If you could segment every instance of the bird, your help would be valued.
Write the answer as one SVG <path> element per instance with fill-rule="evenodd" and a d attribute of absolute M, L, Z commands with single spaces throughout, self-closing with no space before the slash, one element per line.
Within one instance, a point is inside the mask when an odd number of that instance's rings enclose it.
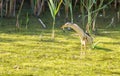
<path fill-rule="evenodd" d="M 64 29 L 69 27 L 70 28 L 77 32 L 80 38 L 81 44 L 81 50 L 84 49 L 88 48 L 87 47 L 87 43 L 88 44 L 92 45 L 93 41 L 93 40 L 92 36 L 88 33 L 84 32 L 82 28 L 80 28 L 77 24 L 69 22 L 65 23 L 64 26 L 63 24 L 61 28 L 64 30 Z"/>

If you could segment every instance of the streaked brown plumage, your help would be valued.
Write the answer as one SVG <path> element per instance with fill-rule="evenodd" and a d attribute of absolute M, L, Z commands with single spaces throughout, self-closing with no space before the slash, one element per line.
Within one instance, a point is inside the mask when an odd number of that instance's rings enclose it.
<path fill-rule="evenodd" d="M 83 47 L 86 49 L 87 44 L 92 44 L 93 42 L 93 38 L 89 35 L 84 32 L 83 29 L 81 29 L 78 25 L 73 23 L 68 22 L 64 24 L 61 28 L 63 29 L 67 27 L 70 27 L 71 28 L 78 33 L 81 41 L 81 50 L 82 48 Z"/>

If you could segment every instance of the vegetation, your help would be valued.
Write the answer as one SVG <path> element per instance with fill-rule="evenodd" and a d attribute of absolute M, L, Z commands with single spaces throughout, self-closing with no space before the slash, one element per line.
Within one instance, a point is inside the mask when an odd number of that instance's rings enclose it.
<path fill-rule="evenodd" d="M 49 0 L 49 4 L 48 2 L 49 6 L 49 8 L 53 19 L 53 23 L 52 32 L 52 37 L 50 38 L 54 39 L 54 35 L 55 31 L 54 32 L 55 26 L 55 24 L 56 16 L 59 10 L 60 6 L 63 1 L 64 0 L 60 0 L 60 2 L 57 7 L 57 3 L 59 3 L 57 1 Z"/>
<path fill-rule="evenodd" d="M 102 28 L 103 25 L 104 28 L 107 23 L 105 22 L 98 22 L 100 26 L 101 25 L 102 25 L 99 30 L 99 35 L 96 36 L 94 40 L 95 42 L 99 41 L 100 42 L 96 45 L 95 49 L 87 50 L 80 50 L 80 44 L 79 37 L 78 37 L 74 35 L 75 33 L 71 31 L 67 31 L 64 33 L 59 27 L 61 26 L 59 26 L 55 29 L 56 31 L 56 37 L 53 43 L 51 40 L 51 21 L 52 21 L 49 17 L 50 13 L 49 15 L 48 13 L 44 15 L 50 20 L 49 23 L 47 20 L 46 24 L 50 28 L 44 29 L 42 29 L 39 22 L 34 17 L 30 17 L 30 21 L 27 31 L 25 28 L 25 22 L 21 23 L 23 24 L 21 30 L 19 32 L 15 30 L 15 20 L 13 19 L 3 19 L 0 28 L 0 75 L 5 76 L 23 76 L 27 75 L 40 76 L 38 75 L 46 76 L 50 75 L 51 76 L 60 76 L 60 75 L 64 76 L 69 75 L 69 76 L 80 75 L 84 76 L 89 75 L 95 76 L 98 75 L 112 75 L 119 76 L 120 74 L 120 65 L 119 67 L 120 61 L 120 54 L 119 56 L 120 50 L 120 34 L 119 23 L 116 28 L 112 29 L 111 28 L 107 29 Z M 61 25 L 64 21 L 59 19 L 59 21 L 56 21 L 56 25 Z M 42 18 L 43 21 L 46 21 L 46 18 Z M 80 54 L 82 52 L 86 54 L 80 55 Z M 103 21 L 100 18 L 99 21 Z"/>
<path fill-rule="evenodd" d="M 63 10 L 66 10 L 63 8 L 65 8 L 63 4 L 62 3 L 59 11 L 60 15 L 61 16 L 56 16 L 56 29 L 54 29 L 56 32 L 56 36 L 53 42 L 51 39 L 51 28 L 53 24 L 52 22 L 53 20 L 49 9 L 47 9 L 46 0 L 30 0 L 31 3 L 30 7 L 26 4 L 30 2 L 29 1 L 29 0 L 24 0 L 23 7 L 16 1 L 21 1 L 19 0 L 0 0 L 0 14 L 1 18 L 0 19 L 0 76 L 88 76 L 86 75 L 93 76 L 98 76 L 96 75 L 105 76 L 119 76 L 120 74 L 120 40 L 120 26 L 119 13 L 120 8 L 118 8 L 119 4 L 119 0 L 113 0 L 110 4 L 106 6 L 106 8 L 100 10 L 96 17 L 94 17 L 96 20 L 96 24 L 95 28 L 97 28 L 95 32 L 91 35 L 94 37 L 94 42 L 93 49 L 91 49 L 81 50 L 81 44 L 78 35 L 72 30 L 68 31 L 67 29 L 64 33 L 64 31 L 62 31 L 61 26 L 66 23 L 65 19 L 66 15 Z M 72 9 L 70 17 L 68 13 L 68 20 L 66 21 L 71 21 L 71 23 L 73 18 L 75 23 L 80 26 L 83 30 L 86 30 L 86 27 L 88 20 L 87 21 L 88 14 L 85 9 L 83 5 L 80 0 L 75 0 L 75 4 L 74 2 L 69 6 L 71 10 Z M 17 30 L 16 29 L 16 13 L 19 14 L 19 31 Z M 41 23 L 39 23 L 38 18 L 39 16 L 46 26 L 46 28 L 43 28 Z M 13 4 L 15 4 L 17 3 L 16 8 L 16 10 L 10 8 L 14 7 Z M 103 4 L 107 3 L 112 0 L 105 1 L 107 0 L 104 0 Z M 21 10 L 17 9 L 21 6 Z M 96 6 L 97 9 L 101 6 Z M 1 8 L 2 5 L 3 6 L 4 4 L 4 8 Z M 15 16 L 14 18 L 13 14 L 14 12 Z M 78 10 L 83 10 L 79 12 L 78 11 Z M 98 2 L 99 4 L 99 0 L 97 0 Z M 94 16 L 97 14 L 93 14 Z M 22 11 L 19 13 L 17 12 Z M 78 7 L 81 6 L 83 7 Z"/>

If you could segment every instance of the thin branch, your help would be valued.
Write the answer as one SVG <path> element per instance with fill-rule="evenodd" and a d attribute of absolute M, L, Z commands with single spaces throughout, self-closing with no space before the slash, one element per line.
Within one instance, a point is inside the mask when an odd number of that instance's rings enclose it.
<path fill-rule="evenodd" d="M 98 11 L 107 7 L 107 5 L 108 5 L 114 0 L 111 0 L 111 1 L 102 7 L 97 9 L 91 13 L 99 12 Z"/>

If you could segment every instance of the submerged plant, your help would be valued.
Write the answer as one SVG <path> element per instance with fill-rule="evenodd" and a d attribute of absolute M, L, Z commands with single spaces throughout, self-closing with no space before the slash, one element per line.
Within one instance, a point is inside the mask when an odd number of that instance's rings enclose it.
<path fill-rule="evenodd" d="M 54 31 L 55 27 L 55 18 L 57 13 L 58 13 L 60 6 L 63 1 L 64 0 L 60 0 L 59 4 L 57 6 L 57 1 L 55 0 L 49 0 L 48 4 L 49 6 L 49 7 L 53 20 L 52 33 L 52 34 L 51 38 L 54 39 L 55 35 L 55 29 Z"/>
<path fill-rule="evenodd" d="M 28 27 L 29 19 L 29 15 L 27 11 L 26 20 L 26 30 Z"/>
<path fill-rule="evenodd" d="M 93 50 L 96 46 L 96 45 L 100 43 L 100 41 L 95 42 L 97 43 L 92 44 L 92 45 Z"/>

